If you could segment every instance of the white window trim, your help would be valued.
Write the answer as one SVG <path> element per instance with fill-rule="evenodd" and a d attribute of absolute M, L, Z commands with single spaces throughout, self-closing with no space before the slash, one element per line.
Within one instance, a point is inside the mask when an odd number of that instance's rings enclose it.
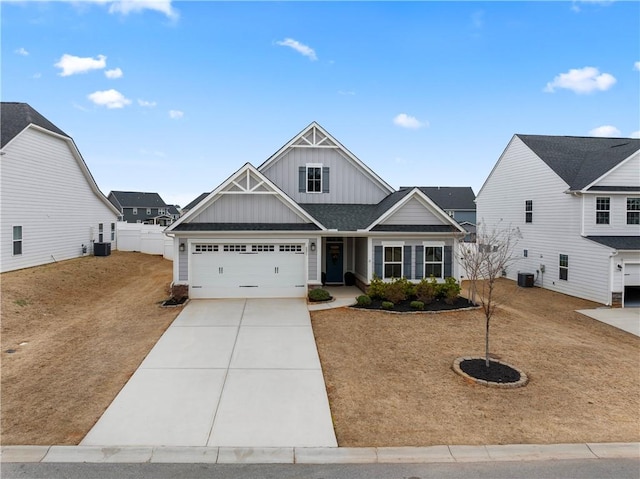
<path fill-rule="evenodd" d="M 388 264 L 400 264 L 401 273 L 399 277 L 400 278 L 404 276 L 404 242 L 382 242 L 382 280 L 389 280 L 393 277 L 387 277 L 385 273 L 386 267 L 384 267 Z M 400 248 L 401 256 L 400 261 L 395 261 L 389 262 L 385 261 L 385 248 Z M 392 278 L 397 279 L 395 276 Z"/>
<path fill-rule="evenodd" d="M 559 270 L 558 275 L 558 279 L 561 281 L 568 281 L 569 263 L 569 256 L 568 254 L 564 254 L 560 253 L 558 257 L 558 266 Z M 567 260 L 567 266 L 561 266 L 561 262 L 562 256 L 566 256 Z M 561 278 L 560 272 L 563 270 L 566 270 L 566 278 Z"/>
<path fill-rule="evenodd" d="M 533 222 L 533 200 L 529 199 L 531 200 L 525 200 L 525 224 L 532 224 Z M 532 220 L 528 221 L 527 222 L 528 215 L 530 215 Z M 530 209 L 528 209 L 528 206 L 530 206 Z"/>
<path fill-rule="evenodd" d="M 638 213 L 640 216 L 640 211 L 638 210 L 630 210 L 629 208 L 629 204 L 628 200 L 631 199 L 636 199 L 640 197 L 638 196 L 633 195 L 635 196 L 629 196 L 625 197 L 625 206 L 626 210 L 625 219 L 625 224 L 629 226 L 638 226 L 638 223 L 629 223 L 628 221 L 629 213 Z"/>
<path fill-rule="evenodd" d="M 611 223 L 611 196 L 595 196 L 595 217 L 594 221 L 596 226 L 609 226 Z M 600 198 L 608 200 L 608 209 L 598 209 L 598 199 Z M 608 215 L 606 223 L 598 223 L 598 213 L 605 213 L 605 211 Z"/>
<path fill-rule="evenodd" d="M 150 208 L 146 208 L 146 213 L 147 215 L 151 215 L 152 213 L 151 214 L 152 209 Z"/>
<path fill-rule="evenodd" d="M 428 278 L 426 269 L 427 264 L 441 264 L 441 276 L 435 278 L 440 279 L 444 279 L 444 252 L 445 242 L 441 241 L 422 241 L 423 249 L 423 277 Z M 442 262 L 427 262 L 426 247 L 438 247 L 442 248 Z"/>
<path fill-rule="evenodd" d="M 116 224 L 112 222 L 111 225 L 111 235 L 110 235 L 112 243 L 114 241 L 115 241 L 116 228 Z"/>
<path fill-rule="evenodd" d="M 12 256 L 20 256 L 23 254 L 24 238 L 24 229 L 23 225 L 12 225 Z M 15 239 L 14 236 L 14 232 L 17 227 L 21 228 L 20 229 L 20 239 Z M 16 242 L 20 242 L 20 253 L 18 254 L 15 253 L 15 246 L 14 246 Z"/>
<path fill-rule="evenodd" d="M 103 223 L 99 223 L 98 228 L 98 242 L 101 243 L 104 241 L 104 225 Z"/>
<path fill-rule="evenodd" d="M 138 213 L 138 208 L 132 208 L 133 212 L 132 213 L 133 215 L 137 215 Z"/>
<path fill-rule="evenodd" d="M 319 163 L 309 163 L 305 165 L 305 181 L 306 193 L 311 194 L 315 194 L 322 193 L 323 189 L 323 184 L 324 180 L 323 175 L 323 164 Z M 320 187 L 319 191 L 309 191 L 308 185 L 309 187 L 308 172 L 309 168 L 318 168 L 320 172 Z"/>

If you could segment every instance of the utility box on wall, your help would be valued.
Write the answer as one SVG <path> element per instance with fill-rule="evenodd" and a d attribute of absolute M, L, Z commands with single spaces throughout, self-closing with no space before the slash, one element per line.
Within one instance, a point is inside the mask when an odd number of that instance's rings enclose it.
<path fill-rule="evenodd" d="M 94 244 L 94 256 L 109 256 L 111 253 L 111 243 L 109 242 L 97 242 L 95 243 Z"/>
<path fill-rule="evenodd" d="M 530 273 L 518 273 L 518 286 L 523 287 L 533 287 L 534 285 L 534 274 Z"/>

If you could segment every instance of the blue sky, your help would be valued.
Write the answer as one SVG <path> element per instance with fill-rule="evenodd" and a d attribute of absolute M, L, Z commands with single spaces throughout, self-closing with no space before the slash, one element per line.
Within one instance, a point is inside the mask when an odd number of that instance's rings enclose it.
<path fill-rule="evenodd" d="M 315 120 L 392 186 L 472 186 L 476 194 L 514 133 L 591 136 L 640 136 L 640 3 L 620 1 L 513 2 L 293 2 L 93 1 L 2 1 L 2 101 L 27 102 L 73 138 L 102 191 L 121 190 L 156 191 L 169 203 L 184 205 L 202 192 L 212 190 L 246 162 L 259 165 L 310 123 Z"/>

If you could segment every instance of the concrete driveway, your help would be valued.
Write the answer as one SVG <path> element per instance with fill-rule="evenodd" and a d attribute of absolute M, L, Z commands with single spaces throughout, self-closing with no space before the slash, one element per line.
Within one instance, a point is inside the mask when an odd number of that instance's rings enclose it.
<path fill-rule="evenodd" d="M 83 440 L 80 445 L 121 446 L 144 446 L 299 447 L 337 447 L 325 386 L 306 302 L 300 299 L 234 299 L 230 300 L 194 300 L 187 304 L 96 424 Z"/>
<path fill-rule="evenodd" d="M 577 312 L 613 326 L 617 328 L 638 336 L 640 336 L 640 308 L 634 307 L 629 308 L 602 308 L 583 310 L 578 310 Z"/>

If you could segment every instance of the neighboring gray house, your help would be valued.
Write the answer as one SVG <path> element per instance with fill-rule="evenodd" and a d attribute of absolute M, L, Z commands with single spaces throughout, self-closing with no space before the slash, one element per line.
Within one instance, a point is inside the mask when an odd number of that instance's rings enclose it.
<path fill-rule="evenodd" d="M 77 257 L 91 253 L 95 242 L 112 242 L 112 249 L 116 248 L 116 225 L 118 212 L 98 188 L 72 138 L 26 103 L 2 102 L 0 106 L 0 132 L 1 142 L 0 157 L 1 173 L 0 186 L 1 196 L 0 271 L 4 272 Z"/>
<path fill-rule="evenodd" d="M 518 134 L 511 139 L 477 196 L 478 220 L 489 228 L 500 223 L 520 228 L 522 236 L 518 244 L 520 260 L 507 271 L 509 279 L 516 279 L 519 272 L 534 274 L 536 284 L 545 288 L 608 305 L 622 305 L 628 296 L 637 295 L 640 289 L 640 139 L 523 135 Z"/>
<path fill-rule="evenodd" d="M 314 121 L 257 168 L 248 163 L 244 165 L 167 229 L 165 233 L 174 236 L 174 295 L 188 293 L 191 298 L 244 297 L 305 297 L 309 288 L 326 284 L 344 284 L 346 275 L 363 288 L 376 275 L 386 280 L 403 276 L 413 281 L 432 275 L 442 280 L 447 276 L 460 277 L 455 257 L 465 230 L 418 187 L 396 191 Z"/>
<path fill-rule="evenodd" d="M 119 210 L 123 221 L 130 223 L 157 224 L 166 226 L 172 222 L 168 206 L 157 193 L 124 191 L 111 191 L 108 196 L 109 201 Z"/>
<path fill-rule="evenodd" d="M 475 195 L 471 187 L 443 187 L 437 186 L 435 187 L 420 187 L 420 190 L 428 196 L 442 209 L 459 223 L 476 225 L 476 212 Z"/>
<path fill-rule="evenodd" d="M 167 214 L 170 218 L 172 222 L 176 220 L 181 216 L 181 212 L 180 211 L 176 205 L 167 205 Z"/>

